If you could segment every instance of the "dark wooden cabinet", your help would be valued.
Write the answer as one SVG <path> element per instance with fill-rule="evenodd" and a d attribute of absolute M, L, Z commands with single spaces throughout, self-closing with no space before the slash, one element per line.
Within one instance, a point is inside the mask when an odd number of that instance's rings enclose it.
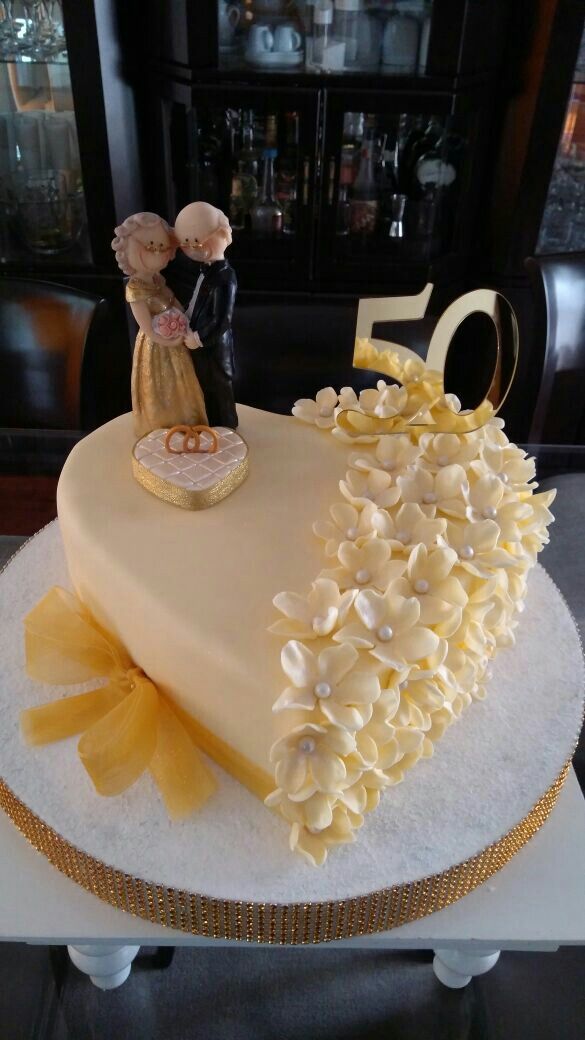
<path fill-rule="evenodd" d="M 322 74 L 309 66 L 309 36 L 303 34 L 302 5 L 282 0 L 279 17 L 269 19 L 261 2 L 240 1 L 239 27 L 232 46 L 222 48 L 218 26 L 218 0 L 199 4 L 151 0 L 133 7 L 137 18 L 142 11 L 146 28 L 147 76 L 143 57 L 133 73 L 142 113 L 146 205 L 172 219 L 185 203 L 199 197 L 218 205 L 235 222 L 230 208 L 237 211 L 243 134 L 250 123 L 259 160 L 257 192 L 261 192 L 263 156 L 269 136 L 277 151 L 275 194 L 283 206 L 294 210 L 290 225 L 271 235 L 257 233 L 251 215 L 235 230 L 231 254 L 242 290 L 357 294 L 415 291 L 427 282 L 462 286 L 475 237 L 482 180 L 493 117 L 495 87 L 502 56 L 508 5 L 497 0 L 419 0 L 422 26 L 428 20 L 428 53 L 420 50 L 410 72 L 391 75 L 383 71 L 388 66 Z M 274 30 L 284 20 L 300 26 L 305 58 L 294 68 L 254 67 L 245 43 L 254 19 Z M 369 138 L 375 155 L 376 202 L 372 226 L 364 231 L 359 222 L 358 190 L 360 152 Z M 363 4 L 380 50 L 393 5 Z M 286 153 L 288 126 L 293 116 L 297 124 L 293 153 Z M 418 0 L 401 0 L 406 18 Z M 288 188 L 280 185 L 286 158 Z"/>

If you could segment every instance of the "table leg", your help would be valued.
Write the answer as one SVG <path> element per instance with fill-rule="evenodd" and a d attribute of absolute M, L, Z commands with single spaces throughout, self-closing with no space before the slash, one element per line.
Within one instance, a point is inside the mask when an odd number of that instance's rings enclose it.
<path fill-rule="evenodd" d="M 438 949 L 434 951 L 433 969 L 436 976 L 445 986 L 456 989 L 465 987 L 470 981 L 472 977 L 483 974 L 491 969 L 496 963 L 500 955 L 500 950 L 485 950 L 481 954 L 467 952 L 466 946 Z"/>
<path fill-rule="evenodd" d="M 117 946 L 110 944 L 97 944 L 92 944 L 67 947 L 71 960 L 78 969 L 89 976 L 94 985 L 103 990 L 107 990 L 116 988 L 124 983 L 130 974 L 132 961 L 136 956 L 140 947 L 136 945 Z"/>

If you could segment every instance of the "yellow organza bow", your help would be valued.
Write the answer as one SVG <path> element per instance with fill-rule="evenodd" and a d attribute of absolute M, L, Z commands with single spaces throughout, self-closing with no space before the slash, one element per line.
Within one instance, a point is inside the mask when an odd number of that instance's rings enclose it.
<path fill-rule="evenodd" d="M 25 618 L 25 643 L 27 670 L 31 678 L 55 685 L 79 684 L 95 678 L 107 678 L 107 684 L 97 689 L 48 703 L 22 712 L 21 724 L 25 740 L 32 745 L 48 743 L 81 733 L 78 749 L 81 760 L 99 793 L 108 796 L 119 794 L 133 784 L 145 770 L 149 769 L 161 793 L 170 816 L 175 819 L 184 817 L 200 807 L 215 789 L 215 781 L 201 759 L 188 729 L 148 677 L 134 664 L 125 650 L 111 634 L 102 629 L 77 597 L 60 587 L 53 587 Z"/>

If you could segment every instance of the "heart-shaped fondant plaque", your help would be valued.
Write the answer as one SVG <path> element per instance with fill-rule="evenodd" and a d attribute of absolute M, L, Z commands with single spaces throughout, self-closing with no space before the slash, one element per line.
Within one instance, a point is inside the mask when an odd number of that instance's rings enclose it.
<path fill-rule="evenodd" d="M 219 502 L 239 486 L 245 479 L 248 473 L 248 448 L 242 436 L 227 427 L 216 427 L 217 447 L 215 451 L 211 450 L 214 446 L 211 434 L 201 433 L 200 451 L 183 451 L 184 435 L 177 430 L 167 443 L 168 429 L 159 429 L 152 431 L 137 442 L 133 450 L 133 473 L 138 482 L 149 491 L 165 501 L 191 510 L 206 508 Z"/>

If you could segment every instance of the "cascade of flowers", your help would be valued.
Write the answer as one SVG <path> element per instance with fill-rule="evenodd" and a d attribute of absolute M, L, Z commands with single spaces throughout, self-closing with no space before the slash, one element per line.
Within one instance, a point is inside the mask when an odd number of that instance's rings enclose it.
<path fill-rule="evenodd" d="M 293 409 L 294 416 L 352 444 L 348 472 L 339 485 L 341 499 L 331 505 L 329 518 L 319 518 L 313 526 L 328 562 L 309 590 L 281 592 L 273 601 L 282 616 L 270 629 L 285 641 L 280 658 L 288 684 L 273 705 L 283 734 L 271 748 L 276 788 L 266 801 L 290 822 L 290 846 L 314 865 L 324 864 L 329 847 L 354 841 L 365 815 L 377 806 L 383 789 L 400 782 L 419 759 L 431 757 L 435 742 L 474 700 L 484 698 L 491 662 L 498 649 L 514 645 L 514 631 L 525 602 L 527 574 L 547 540 L 554 491 L 535 494 L 535 462 L 508 440 L 498 417 L 472 433 L 435 433 L 428 426 L 462 410 L 457 399 L 442 392 L 441 377 L 413 359 L 404 363 L 387 352 L 386 362 L 402 386 L 381 382 L 357 396 L 351 388 L 320 390 L 315 400 L 299 400 Z M 372 419 L 368 433 L 351 438 L 335 421 L 347 409 Z M 408 433 L 377 433 L 375 421 L 393 419 L 401 422 L 417 417 Z"/>

